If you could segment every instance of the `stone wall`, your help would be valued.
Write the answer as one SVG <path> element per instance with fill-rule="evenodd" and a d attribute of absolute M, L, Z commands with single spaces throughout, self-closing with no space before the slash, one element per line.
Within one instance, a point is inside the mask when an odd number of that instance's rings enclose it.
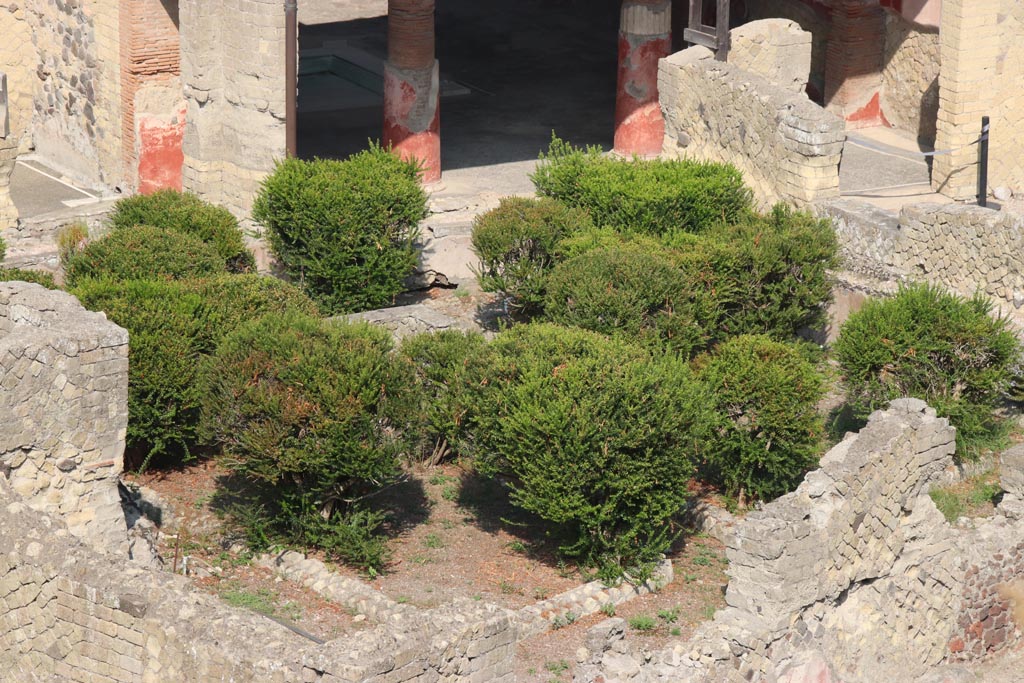
<path fill-rule="evenodd" d="M 938 86 L 940 55 L 939 33 L 937 27 L 926 27 L 908 21 L 896 12 L 886 12 L 885 54 L 882 81 L 881 107 L 888 122 L 895 127 L 914 135 L 919 142 L 929 146 L 934 144 L 936 120 L 938 109 Z"/>
<path fill-rule="evenodd" d="M 968 296 L 978 291 L 988 295 L 1004 312 L 1014 314 L 1024 305 L 1024 215 L 1008 212 L 999 212 L 971 205 L 916 204 L 904 206 L 899 215 L 881 210 L 861 201 L 845 199 L 821 204 L 816 210 L 834 220 L 846 270 L 867 277 L 878 283 L 896 283 L 908 280 L 931 282 Z"/>
<path fill-rule="evenodd" d="M 796 22 L 802 29 L 810 34 L 812 47 L 809 77 L 809 93 L 818 102 L 824 93 L 825 61 L 831 25 L 829 2 L 806 2 L 802 0 L 747 0 L 746 4 L 748 12 L 747 18 L 754 20 L 774 18 L 782 18 Z"/>
<path fill-rule="evenodd" d="M 0 608 L 0 669 L 5 681 L 36 681 L 164 683 L 169 681 L 289 683 L 450 682 L 511 682 L 516 633 L 508 612 L 474 602 L 422 612 L 403 621 L 360 632 L 358 639 L 345 635 L 320 645 L 263 616 L 229 607 L 213 596 L 196 591 L 187 579 L 93 552 L 68 534 L 61 520 L 29 510 L 0 476 Z"/>
<path fill-rule="evenodd" d="M 802 94 L 806 89 L 811 68 L 812 36 L 795 22 L 783 19 L 766 19 L 751 22 L 732 30 L 728 62 L 743 70 L 760 75 L 770 82 L 786 90 Z"/>
<path fill-rule="evenodd" d="M 659 652 L 634 655 L 615 624 L 603 626 L 588 643 L 576 681 L 694 682 L 699 681 L 813 681 L 855 683 L 886 680 L 912 682 L 935 665 L 964 655 L 985 656 L 1017 641 L 1020 632 L 1009 621 L 1010 599 L 998 587 L 1021 568 L 1019 548 L 1024 539 L 1024 523 L 1017 507 L 999 506 L 993 519 L 977 528 L 949 526 L 926 492 L 952 461 L 956 431 L 919 400 L 901 399 L 875 414 L 858 434 L 851 434 L 822 458 L 819 469 L 808 474 L 798 489 L 737 521 L 727 542 L 730 581 L 726 593 L 727 606 L 691 638 Z"/>
<path fill-rule="evenodd" d="M 1009 187 L 1018 195 L 1024 195 L 1024 3 L 1019 0 L 1002 0 L 996 26 L 999 39 L 999 47 L 994 78 L 992 82 L 995 91 L 992 112 L 993 127 L 991 149 L 990 187 Z"/>
<path fill-rule="evenodd" d="M 71 295 L 21 282 L 0 283 L 0 415 L 4 416 L 0 432 L 0 475 L 33 509 L 58 514 L 65 519 L 72 534 L 86 539 L 99 548 L 127 549 L 126 525 L 118 491 L 127 421 L 128 332 L 110 322 L 102 314 L 85 311 Z"/>
<path fill-rule="evenodd" d="M 183 145 L 184 157 L 183 186 L 208 200 L 225 206 L 243 218 L 247 216 L 261 180 L 285 154 L 285 126 L 284 13 L 278 0 L 232 0 L 214 3 L 197 0 L 181 0 L 179 10 L 182 57 L 182 80 L 187 109 Z"/>
<path fill-rule="evenodd" d="M 846 131 L 842 120 L 811 102 L 805 95 L 786 90 L 758 75 L 732 65 L 714 60 L 710 51 L 702 47 L 691 47 L 661 61 L 659 69 L 659 93 L 666 129 L 664 152 L 666 156 L 732 163 L 742 172 L 746 183 L 753 189 L 757 204 L 765 207 L 782 200 L 802 205 L 839 195 L 839 165 Z"/>

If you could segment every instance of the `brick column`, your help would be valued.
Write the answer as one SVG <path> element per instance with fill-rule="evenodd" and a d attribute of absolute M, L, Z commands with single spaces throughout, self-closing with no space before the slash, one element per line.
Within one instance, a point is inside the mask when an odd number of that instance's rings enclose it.
<path fill-rule="evenodd" d="M 614 150 L 623 155 L 655 156 L 661 152 L 664 134 L 664 122 L 660 108 L 657 88 L 658 60 L 671 54 L 671 0 L 623 0 L 621 11 L 619 37 L 619 59 L 615 122 Z"/>
<path fill-rule="evenodd" d="M 885 25 L 883 10 L 877 0 L 839 0 L 833 7 L 831 28 L 827 45 L 825 71 L 825 102 L 827 108 L 846 120 L 849 128 L 857 128 L 888 124 L 881 109 L 880 100 L 884 62 Z"/>
<path fill-rule="evenodd" d="M 998 31 L 999 0 L 943 0 L 940 36 L 939 112 L 937 116 L 936 149 L 957 148 L 979 137 L 981 116 L 992 113 L 1000 46 Z M 957 199 L 970 199 L 976 196 L 978 147 L 971 145 L 947 155 L 936 155 L 932 171 L 932 187 L 942 194 Z M 993 130 L 998 128 L 998 122 L 993 120 Z"/>
<path fill-rule="evenodd" d="M 423 165 L 422 181 L 427 184 L 441 179 L 441 157 L 439 111 L 439 66 L 435 57 L 434 0 L 388 0 L 388 59 L 385 64 L 384 83 L 384 144 L 389 146 L 404 159 L 418 159 Z"/>

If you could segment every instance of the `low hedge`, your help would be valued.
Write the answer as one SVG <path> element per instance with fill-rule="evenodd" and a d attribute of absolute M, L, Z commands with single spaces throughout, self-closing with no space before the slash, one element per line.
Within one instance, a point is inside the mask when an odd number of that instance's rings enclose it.
<path fill-rule="evenodd" d="M 992 317 L 992 304 L 981 295 L 965 298 L 931 285 L 918 284 L 904 287 L 892 298 L 870 300 L 843 325 L 832 350 L 842 369 L 849 403 L 859 417 L 864 418 L 893 399 L 907 396 L 920 398 L 936 409 L 938 415 L 948 417 L 957 430 L 958 454 L 962 457 L 975 457 L 980 449 L 996 444 L 1004 431 L 995 411 L 1011 382 L 1020 359 L 1021 346 L 1005 318 Z"/>
<path fill-rule="evenodd" d="M 128 281 L 92 280 L 81 283 L 72 291 L 87 309 L 106 312 L 108 318 L 129 331 L 129 419 L 126 448 L 134 466 L 142 470 L 151 463 L 162 466 L 178 464 L 194 457 L 199 440 L 197 430 L 201 392 L 197 385 L 200 366 L 222 338 L 243 323 L 268 313 L 281 313 L 291 310 L 315 315 L 316 305 L 294 286 L 275 279 L 254 275 L 223 275 L 211 279 L 176 281 Z"/>
<path fill-rule="evenodd" d="M 759 335 L 743 335 L 721 343 L 710 356 L 698 360 L 699 376 L 707 387 L 713 419 L 713 429 L 706 445 L 706 458 L 702 468 L 704 477 L 730 495 L 768 500 L 793 490 L 807 471 L 815 466 L 823 444 L 824 426 L 816 407 L 824 395 L 825 377 L 797 347 Z"/>
<path fill-rule="evenodd" d="M 13 268 L 0 268 L 0 281 L 20 281 L 38 284 L 48 289 L 55 290 L 60 288 L 56 283 L 52 274 L 41 271 Z"/>
<path fill-rule="evenodd" d="M 562 541 L 561 550 L 603 570 L 604 575 L 619 575 L 626 568 L 652 563 L 671 543 L 675 534 L 670 520 L 684 508 L 695 456 L 703 439 L 706 421 L 703 392 L 685 362 L 668 357 L 655 359 L 641 348 L 591 332 L 536 323 L 511 329 L 493 343 L 498 356 L 476 431 L 480 446 L 477 464 L 482 473 L 507 477 L 512 503 L 546 521 Z"/>
<path fill-rule="evenodd" d="M 165 189 L 146 195 L 137 195 L 120 200 L 115 205 L 110 217 L 111 224 L 114 230 L 130 229 L 143 224 L 189 235 L 212 246 L 224 261 L 225 267 L 229 272 L 240 273 L 255 271 L 255 261 L 253 255 L 245 246 L 237 219 L 226 209 L 206 202 L 194 194 Z"/>
<path fill-rule="evenodd" d="M 744 185 L 740 172 L 728 165 L 682 160 L 625 160 L 603 155 L 600 148 L 581 149 L 554 137 L 547 153 L 542 153 L 536 171 L 531 177 L 539 195 L 552 198 L 589 212 L 596 225 L 653 235 L 663 235 L 676 230 L 701 232 L 720 222 L 733 223 L 751 211 L 753 195 Z"/>
<path fill-rule="evenodd" d="M 498 207 L 477 217 L 474 221 L 472 236 L 473 249 L 479 260 L 477 277 L 484 291 L 500 292 L 511 297 L 514 306 L 528 313 L 536 312 L 543 304 L 547 275 L 555 264 L 556 250 L 560 241 L 579 232 L 591 230 L 593 225 L 588 214 L 578 209 L 572 209 L 552 199 L 510 197 L 502 199 Z"/>
<path fill-rule="evenodd" d="M 383 559 L 383 546 L 369 542 L 378 519 L 351 505 L 351 501 L 378 489 L 397 475 L 400 455 L 408 451 L 407 443 L 390 418 L 390 398 L 411 392 L 412 381 L 405 364 L 393 362 L 389 333 L 365 324 L 332 324 L 308 316 L 271 314 L 241 326 L 222 341 L 204 376 L 202 433 L 223 449 L 222 463 L 251 487 L 242 496 L 241 517 L 266 537 L 320 547 L 350 562 L 378 569 Z"/>
<path fill-rule="evenodd" d="M 419 168 L 411 162 L 405 162 L 376 145 L 343 161 L 289 159 L 280 163 L 264 181 L 254 203 L 253 218 L 268 229 L 271 247 L 287 274 L 315 300 L 327 315 L 384 307 L 403 289 L 403 282 L 416 266 L 417 254 L 414 244 L 418 234 L 418 223 L 427 216 L 426 195 L 418 183 Z"/>
<path fill-rule="evenodd" d="M 150 226 L 137 226 L 133 229 L 114 231 L 71 255 L 65 265 L 65 282 L 70 288 L 87 279 L 107 279 L 121 281 L 152 279 L 180 279 L 202 277 L 225 272 L 224 260 L 213 247 L 192 236 L 169 229 Z"/>

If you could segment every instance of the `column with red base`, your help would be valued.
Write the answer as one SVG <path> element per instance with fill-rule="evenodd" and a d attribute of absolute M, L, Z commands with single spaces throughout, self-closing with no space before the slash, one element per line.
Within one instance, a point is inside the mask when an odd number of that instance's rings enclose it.
<path fill-rule="evenodd" d="M 439 67 L 435 57 L 434 0 L 388 0 L 388 59 L 385 64 L 384 85 L 384 144 L 390 147 L 404 159 L 417 159 L 423 166 L 422 181 L 427 184 L 441 179 L 441 162 L 439 110 Z"/>
<path fill-rule="evenodd" d="M 888 124 L 881 109 L 882 74 L 884 63 L 885 24 L 884 11 L 876 0 L 842 0 L 832 6 L 832 23 L 827 44 L 825 71 L 825 107 L 846 119 L 848 128 L 860 128 Z"/>
<path fill-rule="evenodd" d="M 664 122 L 660 108 L 657 88 L 658 60 L 669 55 L 671 51 L 671 0 L 623 0 L 620 19 L 618 80 L 616 104 L 614 148 L 619 154 L 649 157 L 658 155 L 662 148 L 664 133 Z"/>

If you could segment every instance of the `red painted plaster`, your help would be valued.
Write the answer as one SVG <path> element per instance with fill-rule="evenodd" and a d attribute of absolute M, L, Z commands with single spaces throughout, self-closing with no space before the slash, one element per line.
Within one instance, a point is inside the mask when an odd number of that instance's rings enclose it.
<path fill-rule="evenodd" d="M 657 78 L 658 72 L 658 60 L 669 55 L 671 51 L 671 37 L 663 37 L 642 41 L 639 37 L 619 36 L 619 68 L 615 118 L 616 124 L 614 147 L 617 152 L 626 155 L 655 156 L 661 152 L 664 134 L 664 122 L 658 102 Z"/>
<path fill-rule="evenodd" d="M 184 159 L 182 146 L 185 124 L 185 108 L 181 107 L 173 123 L 168 123 L 160 117 L 141 117 L 139 121 L 138 137 L 139 145 L 138 191 L 144 195 L 162 189 L 172 189 L 180 191 L 182 187 L 182 167 Z"/>
<path fill-rule="evenodd" d="M 426 184 L 439 181 L 441 177 L 441 155 L 439 98 L 438 93 L 433 93 L 433 117 L 425 130 L 414 130 L 409 126 L 420 96 L 413 84 L 403 81 L 390 72 L 385 71 L 384 124 L 383 134 L 384 144 L 389 147 L 402 158 L 419 160 L 423 166 L 421 181 Z"/>
<path fill-rule="evenodd" d="M 849 128 L 855 129 L 882 125 L 891 127 L 890 122 L 886 118 L 880 106 L 880 95 L 877 91 L 866 105 L 848 115 L 846 119 Z"/>

